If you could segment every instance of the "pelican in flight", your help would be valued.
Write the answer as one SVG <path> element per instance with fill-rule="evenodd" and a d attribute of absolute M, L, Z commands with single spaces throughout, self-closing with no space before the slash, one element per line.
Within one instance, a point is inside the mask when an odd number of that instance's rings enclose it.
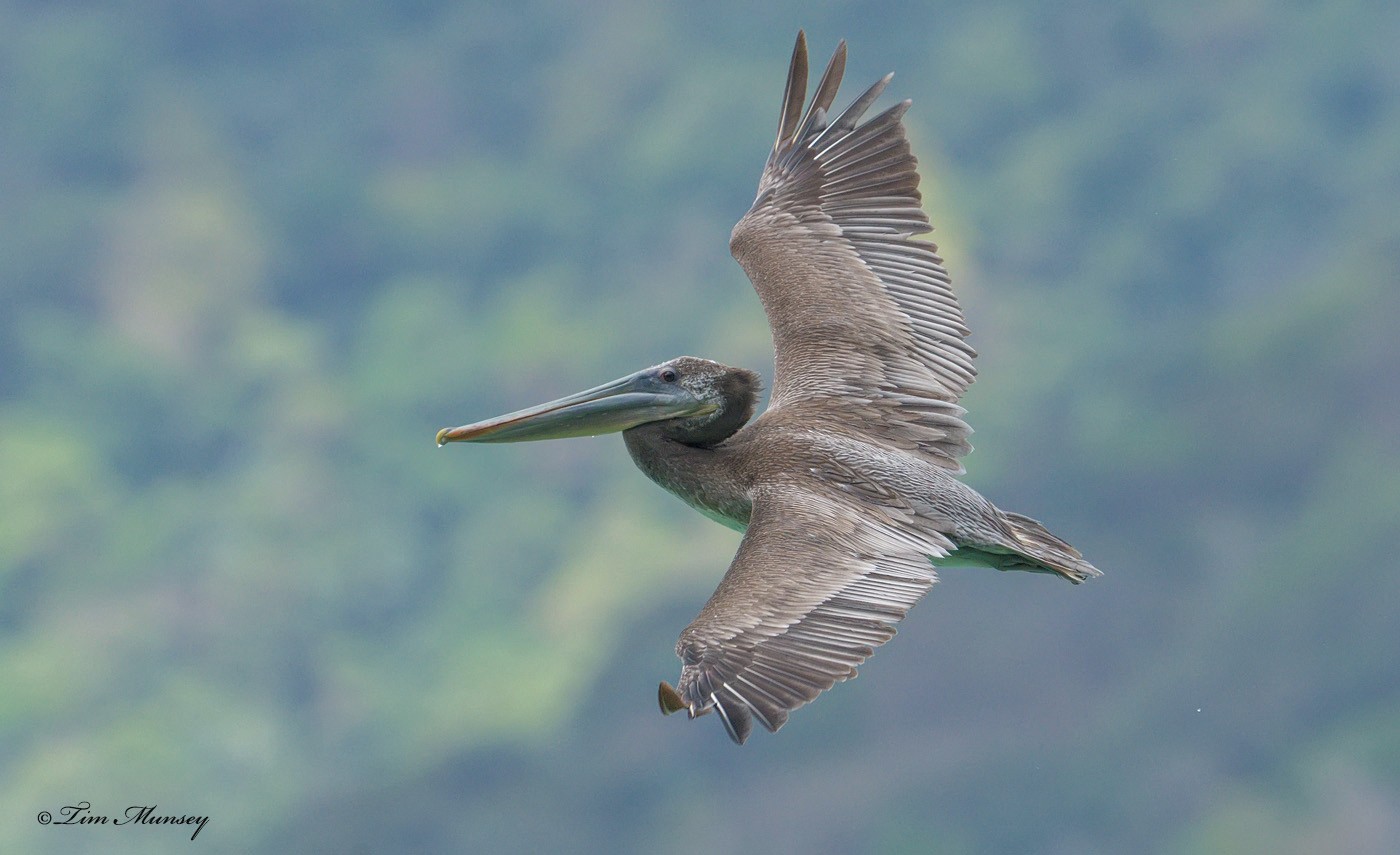
<path fill-rule="evenodd" d="M 662 681 L 658 698 L 664 713 L 686 710 L 691 718 L 714 711 L 735 743 L 745 742 L 755 721 L 775 732 L 794 710 L 855 673 L 858 665 L 895 634 L 895 625 L 936 581 L 935 566 L 957 564 L 1054 574 L 1077 584 L 1100 574 L 1079 552 L 1029 517 L 1001 510 L 959 479 L 971 431 L 957 402 L 975 378 L 969 332 L 935 245 L 912 237 L 932 230 L 921 206 L 916 165 L 901 122 L 910 100 L 861 121 L 893 75 L 878 81 L 838 114 L 830 113 L 845 67 L 845 42 L 839 44 L 804 113 L 808 68 L 805 35 L 799 31 L 781 109 L 777 139 L 762 173 L 755 202 L 733 229 L 729 246 L 761 298 L 775 345 L 775 377 L 768 409 L 752 422 L 761 383 L 756 372 L 686 355 L 554 402 L 437 433 L 437 443 L 526 441 L 620 432 L 636 465 L 651 479 L 705 515 L 745 534 L 735 556 L 713 595 L 678 639 L 681 674 L 675 687 Z"/>

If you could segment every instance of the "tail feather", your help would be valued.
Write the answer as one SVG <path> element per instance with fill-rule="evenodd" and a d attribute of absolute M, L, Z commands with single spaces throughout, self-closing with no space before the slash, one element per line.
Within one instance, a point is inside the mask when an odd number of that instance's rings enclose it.
<path fill-rule="evenodd" d="M 1020 552 L 1023 556 L 1077 584 L 1103 574 L 1083 558 L 1079 551 L 1050 532 L 1038 521 L 1016 513 L 1001 512 L 1021 548 Z"/>

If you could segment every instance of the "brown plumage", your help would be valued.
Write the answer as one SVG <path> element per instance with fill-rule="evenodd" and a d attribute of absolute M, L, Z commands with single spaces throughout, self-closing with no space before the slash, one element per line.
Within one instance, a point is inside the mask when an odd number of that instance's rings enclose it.
<path fill-rule="evenodd" d="M 512 441 L 622 430 L 630 454 L 645 474 L 705 514 L 746 534 L 728 572 L 676 646 L 683 665 L 678 685 L 660 684 L 662 712 L 718 713 L 732 739 L 742 744 L 756 720 L 775 732 L 795 709 L 856 672 L 858 665 L 896 632 L 894 626 L 936 581 L 934 566 L 959 563 L 1055 574 L 1077 583 L 1099 574 L 1076 550 L 1028 517 L 1001 511 L 958 478 L 971 431 L 957 402 L 976 376 L 967 328 L 935 246 L 912 237 L 931 230 L 919 198 L 917 169 L 901 123 L 907 100 L 862 123 L 861 119 L 891 78 L 880 80 L 835 117 L 829 115 L 845 66 L 845 42 L 838 47 L 804 113 L 807 64 L 805 37 L 799 32 L 781 110 L 778 137 L 761 178 L 756 201 L 732 231 L 731 249 L 760 296 L 775 339 L 775 384 L 767 411 L 750 423 L 758 395 L 758 375 L 707 360 L 684 356 L 598 388 L 529 410 L 439 433 L 438 441 Z"/>

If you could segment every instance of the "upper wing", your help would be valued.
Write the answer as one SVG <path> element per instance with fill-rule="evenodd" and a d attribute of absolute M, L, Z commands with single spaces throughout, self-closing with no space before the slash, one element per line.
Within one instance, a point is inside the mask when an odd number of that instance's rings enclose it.
<path fill-rule="evenodd" d="M 954 547 L 945 537 L 912 530 L 898 507 L 872 508 L 786 485 L 761 491 L 754 501 L 749 527 L 730 568 L 697 618 L 682 632 L 676 651 L 684 662 L 677 690 L 662 684 L 662 706 L 668 712 L 685 707 L 693 717 L 716 709 L 732 739 L 742 744 L 756 718 L 772 732 L 786 721 L 789 713 L 840 681 L 856 675 L 856 667 L 895 634 L 894 626 L 937 580 L 930 558 L 947 555 Z"/>
<path fill-rule="evenodd" d="M 731 251 L 749 275 L 764 306 L 775 343 L 775 380 L 771 407 L 821 398 L 823 408 L 849 406 L 862 410 L 849 421 L 899 447 L 918 449 L 945 467 L 959 471 L 970 431 L 956 402 L 975 379 L 974 350 L 963 340 L 969 332 L 934 244 L 910 238 L 931 229 L 921 205 L 916 166 L 900 119 L 911 103 L 906 100 L 862 124 L 860 120 L 891 77 L 880 80 L 834 119 L 827 118 L 845 67 L 845 43 L 839 45 L 804 116 L 802 112 L 807 71 L 805 36 L 798 33 L 776 142 L 761 179 L 757 199 L 732 232 Z"/>

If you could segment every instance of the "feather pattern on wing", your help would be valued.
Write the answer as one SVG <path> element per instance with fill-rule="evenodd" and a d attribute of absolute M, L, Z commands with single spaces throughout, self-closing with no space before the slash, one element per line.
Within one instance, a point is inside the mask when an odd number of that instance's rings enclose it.
<path fill-rule="evenodd" d="M 871 505 L 784 484 L 766 487 L 755 500 L 747 533 L 726 575 L 697 618 L 682 633 L 676 650 L 684 663 L 677 690 L 681 702 L 693 716 L 717 711 L 731 738 L 742 744 L 751 731 L 753 718 L 773 732 L 787 720 L 790 711 L 810 701 L 837 682 L 856 676 L 856 667 L 896 633 L 894 626 L 937 580 L 930 558 L 944 556 L 955 548 L 943 535 L 910 525 L 910 510 L 891 503 L 875 513 Z"/>
<path fill-rule="evenodd" d="M 971 431 L 957 402 L 975 378 L 974 351 L 964 340 L 969 333 L 936 246 L 911 237 L 931 230 L 921 204 L 916 167 L 901 120 L 911 103 L 905 100 L 863 123 L 862 119 L 891 78 L 887 75 L 832 119 L 828 114 L 844 71 L 845 43 L 839 45 L 805 114 L 800 114 L 807 68 L 805 36 L 798 34 L 777 139 L 759 184 L 757 200 L 733 230 L 730 249 L 754 283 L 772 328 L 775 348 L 775 384 L 770 408 L 818 402 L 825 412 L 851 410 L 850 423 L 892 446 L 920 452 L 933 462 L 959 473 Z"/>

